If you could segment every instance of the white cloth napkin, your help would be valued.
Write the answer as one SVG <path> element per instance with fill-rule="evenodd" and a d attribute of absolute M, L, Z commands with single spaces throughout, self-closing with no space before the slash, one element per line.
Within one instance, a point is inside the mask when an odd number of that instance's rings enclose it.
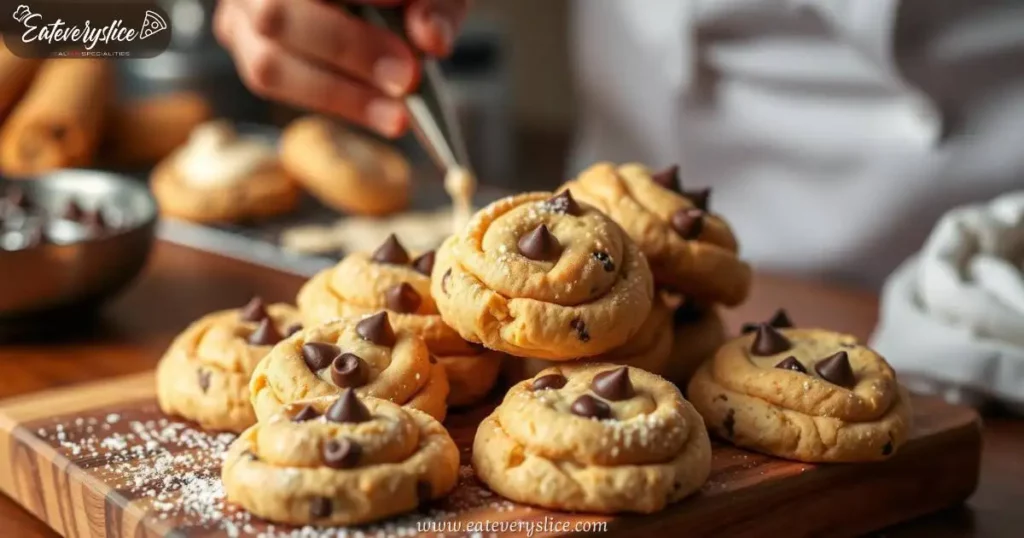
<path fill-rule="evenodd" d="M 989 398 L 997 399 L 1024 413 L 1024 191 L 1002 196 L 984 205 L 966 206 L 952 210 L 940 220 L 922 250 L 893 273 L 883 289 L 880 322 L 871 342 L 894 366 L 911 389 L 942 394 L 948 399 L 978 406 Z"/>

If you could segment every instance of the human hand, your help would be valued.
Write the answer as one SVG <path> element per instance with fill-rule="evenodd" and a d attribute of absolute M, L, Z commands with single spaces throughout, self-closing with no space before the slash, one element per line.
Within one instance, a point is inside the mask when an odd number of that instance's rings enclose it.
<path fill-rule="evenodd" d="M 456 32 L 467 12 L 469 0 L 344 0 L 345 3 L 404 8 L 409 42 L 390 32 L 372 25 L 328 2 L 320 0 L 220 0 L 215 14 L 214 29 L 218 40 L 232 55 L 244 83 L 256 94 L 304 108 L 338 116 L 371 129 L 387 137 L 398 137 L 408 126 L 407 112 L 400 98 L 413 89 L 420 80 L 421 68 L 412 46 L 431 56 L 446 56 L 451 52 Z"/>

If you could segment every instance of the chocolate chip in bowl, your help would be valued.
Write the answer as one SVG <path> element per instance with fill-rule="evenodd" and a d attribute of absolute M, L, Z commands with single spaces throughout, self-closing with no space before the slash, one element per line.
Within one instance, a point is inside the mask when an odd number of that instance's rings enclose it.
<path fill-rule="evenodd" d="M 30 337 L 63 321 L 74 320 L 74 325 L 83 325 L 84 316 L 122 289 L 142 270 L 151 248 L 157 217 L 156 206 L 145 185 L 125 176 L 90 170 L 66 170 L 24 181 L 6 181 L 0 177 L 0 273 L 5 277 L 0 280 L 0 339 Z"/>

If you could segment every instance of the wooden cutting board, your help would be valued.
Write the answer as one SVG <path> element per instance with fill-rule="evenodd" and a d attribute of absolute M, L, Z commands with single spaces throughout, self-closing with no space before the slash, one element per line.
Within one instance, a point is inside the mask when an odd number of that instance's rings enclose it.
<path fill-rule="evenodd" d="M 219 480 L 219 455 L 232 436 L 207 434 L 160 414 L 155 403 L 152 373 L 28 395 L 0 403 L 0 489 L 65 537 L 135 538 L 165 536 L 185 538 L 224 536 L 410 536 L 424 530 L 449 536 L 505 534 L 510 528 L 525 536 L 532 524 L 533 536 L 554 536 L 589 530 L 607 536 L 652 536 L 661 531 L 673 536 L 854 536 L 963 501 L 977 486 L 981 441 L 979 417 L 972 410 L 924 397 L 914 399 L 914 429 L 909 442 L 890 461 L 872 464 L 814 465 L 790 462 L 715 444 L 712 476 L 698 494 L 655 515 L 611 517 L 561 513 L 510 503 L 487 491 L 473 476 L 467 460 L 477 422 L 491 410 L 489 406 L 450 416 L 446 423 L 463 453 L 463 469 L 459 487 L 450 497 L 416 513 L 358 529 L 304 530 L 271 525 L 225 503 Z"/>

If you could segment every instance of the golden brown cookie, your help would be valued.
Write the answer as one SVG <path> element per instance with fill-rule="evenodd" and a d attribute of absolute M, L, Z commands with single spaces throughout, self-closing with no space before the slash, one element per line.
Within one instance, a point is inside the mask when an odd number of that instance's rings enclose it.
<path fill-rule="evenodd" d="M 359 397 L 349 388 L 339 396 L 322 397 L 295 403 L 245 431 L 230 447 L 221 473 L 228 500 L 267 520 L 296 525 L 356 525 L 411 511 L 450 492 L 456 485 L 459 467 L 459 455 L 456 445 L 442 425 L 428 414 L 373 397 Z"/>
<path fill-rule="evenodd" d="M 534 376 L 544 369 L 563 364 L 604 363 L 625 365 L 640 369 L 666 377 L 673 355 L 672 311 L 660 295 L 656 295 L 650 312 L 638 332 L 623 345 L 596 357 L 586 358 L 569 363 L 525 358 L 512 358 L 505 362 L 512 379 L 519 380 Z"/>
<path fill-rule="evenodd" d="M 673 315 L 672 328 L 674 335 L 670 359 L 662 375 L 682 389 L 686 387 L 693 374 L 702 363 L 714 356 L 718 349 L 729 339 L 723 322 L 716 308 L 695 306 L 692 301 L 686 301 L 677 307 Z"/>
<path fill-rule="evenodd" d="M 310 116 L 293 121 L 283 133 L 281 158 L 286 169 L 315 196 L 328 206 L 343 212 L 370 215 L 383 215 L 400 211 L 407 206 L 410 188 L 410 175 L 408 163 L 402 154 L 388 145 L 348 130 L 326 118 Z"/>
<path fill-rule="evenodd" d="M 720 217 L 707 211 L 708 191 L 680 192 L 676 168 L 654 175 L 644 165 L 628 164 L 617 167 L 610 163 L 598 163 L 584 171 L 574 180 L 567 183 L 562 189 L 571 191 L 578 200 L 595 206 L 621 225 L 646 256 L 656 283 L 702 302 L 723 303 L 732 307 L 744 301 L 750 288 L 751 271 L 748 265 L 738 258 L 738 244 L 728 224 Z"/>
<path fill-rule="evenodd" d="M 713 432 L 736 445 L 784 458 L 810 462 L 845 462 L 880 460 L 890 457 L 906 440 L 911 420 L 908 395 L 898 384 L 895 372 L 880 355 L 859 343 L 853 336 L 817 329 L 777 328 L 765 322 L 755 330 L 729 342 L 697 370 L 688 387 L 688 396 Z"/>
<path fill-rule="evenodd" d="M 256 220 L 290 212 L 298 205 L 300 190 L 280 165 L 274 147 L 255 137 L 239 136 L 227 122 L 218 121 L 200 125 L 193 132 L 188 142 L 158 164 L 151 174 L 151 187 L 162 214 L 191 221 L 205 223 Z"/>
<path fill-rule="evenodd" d="M 158 403 L 164 413 L 181 416 L 194 421 L 205 429 L 240 432 L 254 423 L 256 419 L 250 401 L 248 386 L 250 377 L 258 362 L 268 354 L 274 344 L 301 329 L 299 314 L 291 305 L 281 304 L 265 305 L 258 296 L 242 308 L 212 313 L 194 322 L 174 340 L 157 366 L 156 378 Z"/>
<path fill-rule="evenodd" d="M 444 321 L 467 340 L 517 356 L 561 360 L 595 356 L 624 344 L 640 327 L 651 308 L 653 281 L 643 255 L 621 228 L 592 206 L 576 202 L 571 196 L 546 193 L 527 193 L 498 200 L 475 214 L 465 231 L 448 239 L 438 251 L 430 289 Z"/>
<path fill-rule="evenodd" d="M 501 404 L 478 427 L 471 460 L 478 477 L 497 493 L 512 500 L 554 509 L 607 513 L 626 512 L 653 513 L 699 489 L 710 473 L 711 447 L 702 419 L 674 386 L 660 377 L 635 368 L 603 364 L 554 366 L 512 387 Z"/>
<path fill-rule="evenodd" d="M 363 317 L 345 317 L 304 329 L 278 345 L 257 365 L 250 383 L 250 392 L 256 416 L 261 421 L 267 419 L 289 403 L 310 398 L 336 395 L 346 388 L 354 388 L 360 396 L 372 396 L 424 411 L 439 420 L 444 420 L 449 386 L 444 368 L 432 356 L 421 338 L 407 329 L 393 328 L 386 310 Z"/>
<path fill-rule="evenodd" d="M 445 368 L 451 389 L 448 398 L 449 406 L 470 405 L 485 396 L 495 384 L 500 370 L 502 354 L 468 343 L 442 321 L 430 291 L 430 276 L 436 255 L 432 250 L 412 258 L 393 234 L 371 254 L 359 253 L 350 254 L 335 266 L 320 272 L 307 282 L 298 294 L 297 303 L 306 324 L 312 326 L 337 317 L 368 314 L 386 310 L 393 327 L 407 330 L 423 338 L 429 350 Z"/>

